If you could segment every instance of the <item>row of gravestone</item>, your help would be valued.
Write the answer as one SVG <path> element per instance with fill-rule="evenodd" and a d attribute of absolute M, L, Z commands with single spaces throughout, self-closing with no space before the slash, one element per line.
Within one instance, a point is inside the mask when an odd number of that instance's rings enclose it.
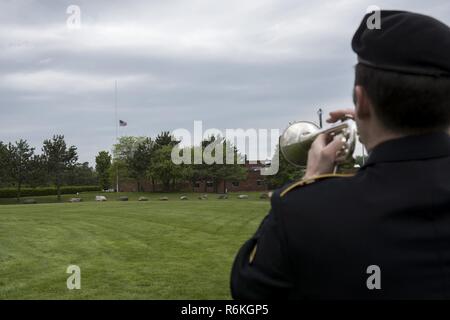
<path fill-rule="evenodd" d="M 270 193 L 264 193 L 260 195 L 260 199 L 269 199 L 271 195 Z M 104 196 L 96 196 L 96 201 L 107 201 L 106 197 Z M 199 200 L 205 200 L 209 199 L 207 194 L 203 194 L 198 197 Z M 228 199 L 228 195 L 226 194 L 222 194 L 218 195 L 217 199 Z M 128 197 L 124 196 L 120 196 L 117 200 L 122 201 L 129 201 Z M 250 197 L 247 195 L 243 194 L 236 197 L 239 199 L 247 199 Z M 168 201 L 170 197 L 164 196 L 159 198 L 160 201 Z M 140 197 L 139 196 L 138 201 L 147 201 L 150 200 L 146 197 Z M 189 200 L 188 196 L 184 195 L 183 195 L 178 199 L 183 200 Z M 70 201 L 73 202 L 80 202 L 78 201 Z M 75 199 L 78 200 L 76 197 Z"/>
<path fill-rule="evenodd" d="M 21 203 L 26 204 L 35 204 L 38 202 L 34 199 L 26 199 Z M 107 201 L 107 198 L 104 196 L 95 196 L 95 200 L 99 202 Z M 259 198 L 262 199 L 269 199 L 271 195 L 270 193 L 262 193 Z M 81 198 L 72 198 L 68 201 L 74 203 L 81 202 L 84 200 Z M 216 199 L 228 199 L 228 194 L 220 194 Z M 121 201 L 127 201 L 130 199 L 126 196 L 121 196 L 116 200 Z M 199 200 L 207 200 L 209 195 L 204 194 L 198 197 Z M 243 194 L 236 197 L 239 199 L 248 199 L 250 196 Z M 147 197 L 140 196 L 137 201 L 150 201 Z M 169 197 L 165 196 L 158 199 L 161 201 L 168 201 Z M 190 200 L 186 195 L 180 196 L 180 200 Z"/>

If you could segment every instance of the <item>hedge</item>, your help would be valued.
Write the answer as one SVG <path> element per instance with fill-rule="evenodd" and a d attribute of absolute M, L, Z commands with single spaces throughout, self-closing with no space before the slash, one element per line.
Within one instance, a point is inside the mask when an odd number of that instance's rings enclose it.
<path fill-rule="evenodd" d="M 40 187 L 36 188 L 22 188 L 21 193 L 21 197 L 40 196 L 57 195 L 57 191 L 56 187 Z M 61 186 L 61 194 L 76 194 L 77 192 L 100 191 L 102 189 L 98 186 Z M 0 188 L 0 198 L 15 198 L 17 193 L 17 188 Z"/>

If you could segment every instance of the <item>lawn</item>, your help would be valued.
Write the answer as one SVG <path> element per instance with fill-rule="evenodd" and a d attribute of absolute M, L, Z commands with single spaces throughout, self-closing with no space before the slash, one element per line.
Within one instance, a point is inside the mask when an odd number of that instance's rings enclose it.
<path fill-rule="evenodd" d="M 250 194 L 250 199 L 237 199 L 235 194 L 226 200 L 220 200 L 210 194 L 208 200 L 197 200 L 198 194 L 188 194 L 189 200 L 179 200 L 179 194 L 166 194 L 170 201 L 158 201 L 160 195 L 146 194 L 151 200 L 147 202 L 135 201 L 141 194 L 127 194 L 131 200 L 127 202 L 114 201 L 119 196 L 109 194 L 109 201 L 101 203 L 93 202 L 95 194 L 82 194 L 83 203 L 50 203 L 27 205 L 0 205 L 0 299 L 230 299 L 229 278 L 232 261 L 239 247 L 256 229 L 269 207 L 269 201 L 259 199 L 257 194 Z M 66 269 L 71 263 L 81 267 L 81 290 L 68 290 L 66 286 Z M 37 197 L 38 202 L 48 202 L 55 197 Z M 73 196 L 64 196 L 65 200 Z"/>

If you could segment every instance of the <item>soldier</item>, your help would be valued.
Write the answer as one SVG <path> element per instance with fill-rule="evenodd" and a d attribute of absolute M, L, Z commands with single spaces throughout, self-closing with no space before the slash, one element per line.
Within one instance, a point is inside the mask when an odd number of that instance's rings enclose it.
<path fill-rule="evenodd" d="M 232 269 L 231 282 L 232 296 L 237 299 L 439 299 L 450 298 L 450 138 L 448 132 L 450 125 L 450 30 L 448 26 L 428 16 L 403 11 L 381 11 L 381 29 L 369 29 L 367 23 L 370 13 L 365 16 L 352 41 L 352 47 L 358 56 L 358 62 L 355 69 L 354 110 L 343 110 L 332 113 L 329 122 L 334 122 L 346 113 L 353 112 L 361 141 L 369 152 L 369 159 L 354 176 L 346 177 L 332 174 L 337 152 L 342 146 L 342 142 L 336 139 L 329 143 L 323 135 L 318 137 L 309 151 L 306 174 L 303 179 L 275 192 L 271 200 L 271 209 L 254 236 L 244 244 L 238 253 Z"/>

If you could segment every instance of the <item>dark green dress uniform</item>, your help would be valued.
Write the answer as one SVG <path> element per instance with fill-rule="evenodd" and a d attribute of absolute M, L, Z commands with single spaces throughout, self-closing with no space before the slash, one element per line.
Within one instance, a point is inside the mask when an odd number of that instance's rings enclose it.
<path fill-rule="evenodd" d="M 231 284 L 232 296 L 237 299 L 303 299 L 440 298 L 450 298 L 450 136 L 443 132 L 388 141 L 376 147 L 371 154 L 368 162 L 352 177 L 326 176 L 310 183 L 295 183 L 274 193 L 271 200 L 272 208 L 253 237 L 244 244 L 237 255 L 232 270 Z M 367 273 L 367 268 L 373 265 L 380 267 L 381 289 L 369 289 L 366 282 L 372 273 Z"/>
<path fill-rule="evenodd" d="M 373 149 L 366 164 L 353 176 L 327 175 L 308 181 L 299 181 L 275 192 L 271 199 L 271 209 L 254 236 L 244 244 L 238 253 L 232 268 L 231 281 L 232 296 L 237 299 L 341 299 L 450 298 L 450 138 L 447 131 L 410 136 L 384 142 Z M 368 14 L 363 20 L 352 41 L 353 50 L 358 54 L 358 62 L 378 69 L 437 77 L 450 77 L 450 30 L 448 26 L 430 17 L 407 12 L 381 11 L 381 30 L 367 28 Z"/>

